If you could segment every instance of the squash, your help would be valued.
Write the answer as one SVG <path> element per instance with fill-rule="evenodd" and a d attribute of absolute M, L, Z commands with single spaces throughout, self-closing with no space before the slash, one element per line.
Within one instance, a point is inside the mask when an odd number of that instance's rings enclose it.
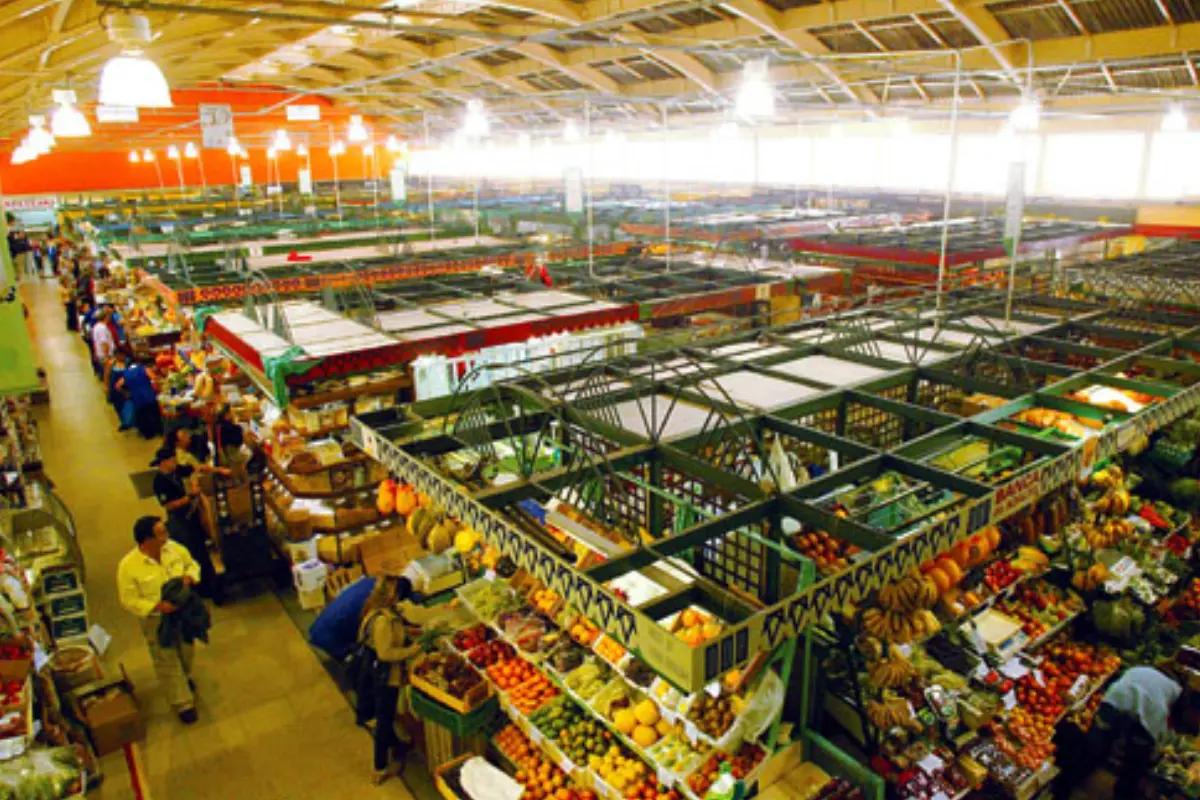
<path fill-rule="evenodd" d="M 394 507 L 396 512 L 401 515 L 407 517 L 411 515 L 417 507 L 417 497 L 411 486 L 405 485 L 401 485 L 395 489 Z"/>
<path fill-rule="evenodd" d="M 1001 530 L 996 526 L 989 526 L 982 531 L 987 538 L 990 549 L 993 551 L 997 550 L 1000 546 L 1002 541 Z"/>
<path fill-rule="evenodd" d="M 953 586 L 957 586 L 961 581 L 963 577 L 963 572 L 957 561 L 951 557 L 947 556 L 943 556 L 938 561 L 938 567 L 946 573 L 950 580 Z"/>
<path fill-rule="evenodd" d="M 968 566 L 975 566 L 984 562 L 987 558 L 991 551 L 986 535 L 977 535 L 969 538 L 967 550 L 969 562 Z"/>
<path fill-rule="evenodd" d="M 933 581 L 938 590 L 939 594 L 945 594 L 953 588 L 954 584 L 949 574 L 944 570 L 935 566 L 926 576 Z"/>
<path fill-rule="evenodd" d="M 385 517 L 391 515 L 396 509 L 396 483 L 388 478 L 380 483 L 377 492 L 376 507 L 380 515 Z"/>
<path fill-rule="evenodd" d="M 954 545 L 949 552 L 949 556 L 956 562 L 960 569 L 960 573 L 971 566 L 971 548 L 969 542 L 965 540 Z"/>

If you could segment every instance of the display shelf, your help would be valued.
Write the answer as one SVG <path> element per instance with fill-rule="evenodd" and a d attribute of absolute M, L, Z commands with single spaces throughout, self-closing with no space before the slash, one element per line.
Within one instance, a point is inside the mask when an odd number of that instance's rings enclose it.
<path fill-rule="evenodd" d="M 354 486 L 341 490 L 322 491 L 314 490 L 304 490 L 296 487 L 288 472 L 278 465 L 274 459 L 268 458 L 267 462 L 268 468 L 275 480 L 290 494 L 296 498 L 325 499 L 338 499 L 350 497 L 376 490 L 378 486 L 384 479 L 373 480 L 360 486 Z M 311 470 L 306 474 L 314 474 L 321 471 L 342 469 L 371 461 L 365 456 L 353 456 L 337 463 L 323 466 L 319 469 Z"/>

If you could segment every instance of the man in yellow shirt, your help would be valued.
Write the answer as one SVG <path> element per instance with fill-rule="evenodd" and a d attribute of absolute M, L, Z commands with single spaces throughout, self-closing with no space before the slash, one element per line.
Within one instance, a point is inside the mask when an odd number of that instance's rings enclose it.
<path fill-rule="evenodd" d="M 137 547 L 120 560 L 117 579 L 120 604 L 139 619 L 157 677 L 165 689 L 170 703 L 183 723 L 190 724 L 197 720 L 190 674 L 193 656 L 193 645 L 180 642 L 176 647 L 162 648 L 158 640 L 158 629 L 161 615 L 176 612 L 175 606 L 161 600 L 162 586 L 173 578 L 181 578 L 189 586 L 198 585 L 201 569 L 185 547 L 169 539 L 166 524 L 157 516 L 145 516 L 135 522 L 134 535 Z"/>

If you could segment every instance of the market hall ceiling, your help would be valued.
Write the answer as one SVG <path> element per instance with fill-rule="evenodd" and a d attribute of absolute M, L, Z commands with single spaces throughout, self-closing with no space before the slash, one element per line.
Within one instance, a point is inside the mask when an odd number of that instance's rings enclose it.
<path fill-rule="evenodd" d="M 551 125 L 578 114 L 585 96 L 600 122 L 639 124 L 657 118 L 665 101 L 671 114 L 718 114 L 727 107 L 745 61 L 767 57 L 782 110 L 887 105 L 937 109 L 952 98 L 959 57 L 961 96 L 970 109 L 1009 109 L 1028 81 L 1046 106 L 1131 108 L 1200 94 L 1200 0 L 728 0 L 421 0 L 383 4 L 294 0 L 270 2 L 123 2 L 119 0 L 6 0 L 0 3 L 0 134 L 25 126 L 27 115 L 49 109 L 51 89 L 71 86 L 85 105 L 93 101 L 100 67 L 119 50 L 106 34 L 103 17 L 124 7 L 149 17 L 156 37 L 146 53 L 160 64 L 174 90 L 215 85 L 277 87 L 281 104 L 293 93 L 317 93 L 416 132 L 426 120 L 438 130 L 455 126 L 467 98 L 484 98 L 499 127 Z"/>

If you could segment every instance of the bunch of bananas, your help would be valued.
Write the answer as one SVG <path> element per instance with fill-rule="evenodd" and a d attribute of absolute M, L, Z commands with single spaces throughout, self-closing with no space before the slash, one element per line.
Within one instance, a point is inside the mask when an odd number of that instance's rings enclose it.
<path fill-rule="evenodd" d="M 905 727 L 917 730 L 921 729 L 921 724 L 913 715 L 907 702 L 900 698 L 885 693 L 881 700 L 867 702 L 866 707 L 867 715 L 872 725 L 883 731 L 889 731 L 897 727 Z"/>
<path fill-rule="evenodd" d="M 878 593 L 878 601 L 880 606 L 887 610 L 910 612 L 932 608 L 937 602 L 939 594 L 936 584 L 914 569 L 907 574 L 900 580 L 882 587 Z"/>
<path fill-rule="evenodd" d="M 1094 550 L 1111 548 L 1134 532 L 1134 526 L 1125 519 L 1110 519 L 1099 525 L 1083 525 L 1083 534 L 1090 547 Z"/>
<path fill-rule="evenodd" d="M 1010 563 L 1013 568 L 1023 573 L 1040 572 L 1048 567 L 1049 559 L 1043 552 L 1035 548 L 1027 546 L 1021 546 L 1018 551 L 1018 557 Z"/>
<path fill-rule="evenodd" d="M 905 644 L 928 637 L 941 629 L 941 624 L 933 613 L 927 609 L 921 609 L 914 611 L 882 610 L 870 607 L 863 612 L 862 623 L 865 632 L 880 639 L 899 644 Z"/>
<path fill-rule="evenodd" d="M 880 659 L 869 665 L 868 674 L 872 683 L 883 688 L 894 688 L 906 685 L 914 678 L 916 673 L 908 659 L 898 652 L 894 651 L 889 657 Z"/>
<path fill-rule="evenodd" d="M 1107 489 L 1103 496 L 1093 502 L 1092 509 L 1099 515 L 1109 515 L 1120 518 L 1125 516 L 1130 510 L 1132 499 L 1130 492 L 1122 487 Z"/>

